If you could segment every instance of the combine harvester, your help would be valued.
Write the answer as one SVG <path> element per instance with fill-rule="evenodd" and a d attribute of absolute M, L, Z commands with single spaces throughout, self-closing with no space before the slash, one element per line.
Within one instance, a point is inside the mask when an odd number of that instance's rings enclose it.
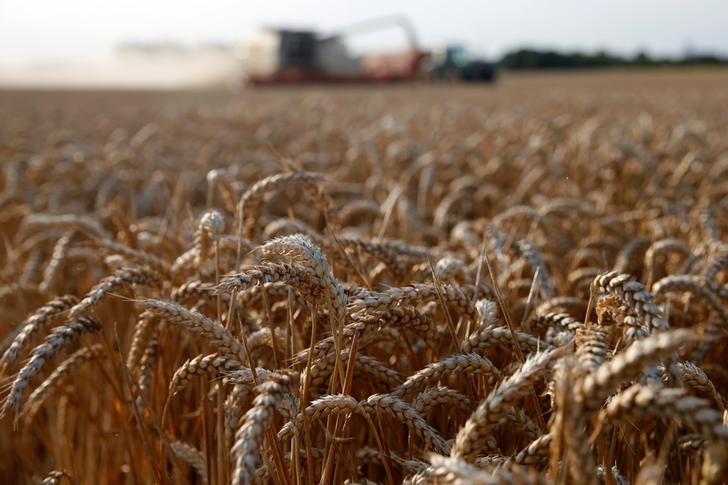
<path fill-rule="evenodd" d="M 246 82 L 251 85 L 292 85 L 310 83 L 372 83 L 426 80 L 455 80 L 492 82 L 495 78 L 493 66 L 483 61 L 467 61 L 452 54 L 460 51 L 448 47 L 443 55 L 436 55 L 434 61 L 430 52 L 420 48 L 414 28 L 406 17 L 391 16 L 357 24 L 328 35 L 308 30 L 269 29 L 241 45 L 240 56 L 244 66 Z M 409 48 L 401 52 L 356 56 L 351 54 L 343 39 L 353 34 L 382 29 L 392 26 L 402 29 L 408 40 Z"/>

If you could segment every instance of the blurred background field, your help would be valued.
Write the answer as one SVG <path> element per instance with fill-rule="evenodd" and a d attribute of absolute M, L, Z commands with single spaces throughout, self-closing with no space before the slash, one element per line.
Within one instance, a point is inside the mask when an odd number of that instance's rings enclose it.
<path fill-rule="evenodd" d="M 501 74 L 519 70 L 672 67 L 725 65 L 728 54 L 728 35 L 724 26 L 728 8 L 723 1 L 704 0 L 686 4 L 677 0 L 633 2 L 623 0 L 600 2 L 518 0 L 514 2 L 478 2 L 466 0 L 451 3 L 377 0 L 368 3 L 323 1 L 304 3 L 280 0 L 258 4 L 242 4 L 225 0 L 173 2 L 166 0 L 151 3 L 133 0 L 103 6 L 88 0 L 48 4 L 39 0 L 4 0 L 0 5 L 0 87 L 177 89 L 222 86 L 239 90 L 250 73 L 261 68 L 261 58 L 270 55 L 270 32 L 286 30 L 289 40 L 300 45 L 296 63 L 287 58 L 287 65 L 301 67 L 301 50 L 306 42 L 317 42 L 317 62 L 336 74 L 351 73 L 352 64 L 369 55 L 368 74 L 371 79 L 373 57 L 385 53 L 425 52 L 429 65 L 448 48 L 457 49 L 455 61 L 461 63 L 464 52 L 471 59 L 492 63 Z M 264 67 L 281 60 L 265 59 Z"/>
<path fill-rule="evenodd" d="M 500 117 L 543 118 L 568 114 L 571 109 L 591 110 L 596 117 L 626 110 L 630 114 L 653 110 L 698 119 L 706 115 L 720 119 L 727 115 L 719 106 L 728 99 L 728 71 L 720 68 L 693 68 L 689 69 L 618 69 L 570 72 L 534 72 L 502 74 L 495 85 L 446 85 L 427 83 L 339 86 L 334 89 L 325 85 L 261 88 L 233 92 L 225 86 L 203 89 L 150 89 L 98 88 L 85 90 L 45 88 L 41 90 L 19 87 L 0 90 L 0 99 L 4 107 L 6 129 L 25 118 L 34 117 L 39 120 L 51 112 L 57 117 L 44 120 L 48 127 L 69 127 L 89 122 L 82 112 L 113 124 L 121 116 L 134 123 L 129 129 L 145 124 L 145 115 L 172 116 L 181 113 L 189 113 L 202 117 L 216 114 L 250 118 L 265 114 L 272 117 L 293 101 L 305 108 L 309 105 L 322 105 L 321 111 L 306 112 L 307 116 L 333 119 L 337 116 L 351 117 L 344 112 L 367 112 L 369 118 L 419 110 L 425 115 L 436 107 L 455 107 L 476 113 L 484 119 Z M 288 112 L 284 116 L 294 118 L 296 113 Z M 548 111 L 533 110 L 537 107 L 547 107 Z M 307 117 L 302 123 L 311 122 Z"/>

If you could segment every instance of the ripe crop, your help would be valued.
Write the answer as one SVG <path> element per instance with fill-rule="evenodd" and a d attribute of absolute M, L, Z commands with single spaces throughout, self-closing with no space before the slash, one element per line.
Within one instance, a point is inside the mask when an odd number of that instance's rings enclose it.
<path fill-rule="evenodd" d="M 728 348 L 728 150 L 725 73 L 657 75 L 617 74 L 508 79 L 491 90 L 432 87 L 258 92 L 237 97 L 216 93 L 3 93 L 0 138 L 0 371 L 3 378 L 0 475 L 15 483 L 504 483 L 721 483 L 728 475 L 728 376 L 725 365 Z"/>

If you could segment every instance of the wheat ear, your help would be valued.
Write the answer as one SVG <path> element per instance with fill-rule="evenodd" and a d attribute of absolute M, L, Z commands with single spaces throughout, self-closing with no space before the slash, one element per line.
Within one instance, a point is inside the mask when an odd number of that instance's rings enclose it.
<path fill-rule="evenodd" d="M 173 302 L 153 299 L 142 299 L 134 301 L 139 307 L 150 312 L 154 316 L 181 327 L 186 328 L 208 340 L 223 355 L 244 362 L 246 354 L 243 344 L 218 323 L 211 320 L 198 312 L 189 310 Z"/>
<path fill-rule="evenodd" d="M 14 364 L 17 360 L 20 354 L 34 338 L 37 334 L 47 327 L 53 322 L 63 317 L 65 312 L 78 303 L 78 299 L 72 295 L 66 295 L 50 301 L 35 311 L 32 315 L 22 322 L 19 326 L 21 330 L 15 337 L 0 359 L 0 369 L 4 369 Z"/>
<path fill-rule="evenodd" d="M 170 446 L 175 455 L 193 468 L 203 483 L 208 483 L 207 463 L 205 457 L 198 449 L 191 445 L 180 441 L 170 441 Z"/>
<path fill-rule="evenodd" d="M 127 289 L 134 285 L 140 284 L 145 285 L 158 285 L 162 279 L 159 274 L 154 271 L 147 268 L 137 268 L 127 267 L 116 271 L 114 274 L 102 279 L 98 284 L 94 286 L 84 298 L 70 310 L 70 316 L 73 318 L 89 314 L 93 311 L 108 294 L 121 289 Z"/>
<path fill-rule="evenodd" d="M 45 381 L 34 390 L 28 398 L 27 402 L 21 414 L 24 419 L 25 423 L 30 423 L 48 397 L 76 370 L 81 366 L 92 359 L 100 355 L 102 351 L 102 346 L 98 344 L 88 347 L 84 347 L 73 354 L 58 366 Z"/>
<path fill-rule="evenodd" d="M 235 433 L 235 441 L 232 447 L 231 452 L 234 469 L 231 484 L 236 485 L 246 485 L 251 483 L 255 474 L 260 457 L 265 432 L 283 395 L 288 392 L 289 381 L 287 377 L 279 376 L 275 377 L 271 376 L 270 380 L 265 381 L 256 388 L 258 394 L 254 400 L 253 405 L 243 418 L 242 423 Z"/>
<path fill-rule="evenodd" d="M 101 325 L 97 320 L 87 317 L 81 317 L 68 322 L 64 325 L 54 328 L 46 338 L 43 344 L 36 347 L 32 352 L 29 360 L 19 372 L 11 385 L 9 393 L 4 402 L 0 415 L 4 415 L 8 413 L 17 414 L 21 406 L 25 390 L 33 377 L 35 377 L 49 360 L 54 357 L 62 350 L 78 339 L 84 334 L 101 331 Z"/>
<path fill-rule="evenodd" d="M 504 381 L 485 398 L 457 434 L 451 455 L 457 457 L 474 458 L 482 447 L 490 433 L 492 428 L 506 413 L 515 401 L 527 395 L 534 384 L 541 378 L 551 371 L 550 365 L 563 354 L 564 349 L 552 349 L 530 356 L 518 370 Z"/>

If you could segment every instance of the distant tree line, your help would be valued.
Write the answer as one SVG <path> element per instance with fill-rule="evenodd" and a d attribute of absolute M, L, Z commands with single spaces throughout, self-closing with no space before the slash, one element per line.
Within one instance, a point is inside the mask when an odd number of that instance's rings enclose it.
<path fill-rule="evenodd" d="M 604 51 L 600 51 L 592 53 L 574 52 L 563 52 L 552 50 L 544 50 L 523 48 L 506 53 L 498 62 L 498 66 L 503 69 L 510 70 L 572 69 L 585 69 L 615 67 L 670 67 L 708 65 L 728 65 L 728 57 L 710 53 L 689 53 L 679 58 L 653 57 L 643 51 L 631 57 L 620 56 Z"/>

